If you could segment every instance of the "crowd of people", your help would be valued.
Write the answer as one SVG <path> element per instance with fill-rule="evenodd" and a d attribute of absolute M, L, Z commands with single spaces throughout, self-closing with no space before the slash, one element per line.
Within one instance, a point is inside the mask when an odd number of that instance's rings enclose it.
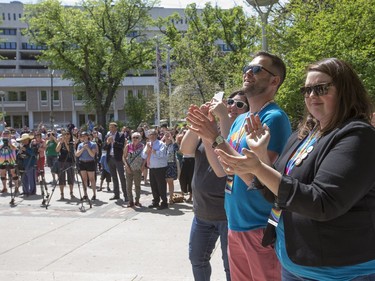
<path fill-rule="evenodd" d="M 1 178 L 3 186 L 0 192 L 5 195 L 10 192 L 11 197 L 18 196 L 29 196 L 37 194 L 37 184 L 45 182 L 45 167 L 49 166 L 53 181 L 47 184 L 60 187 L 60 200 L 76 200 L 78 195 L 73 185 L 77 182 L 82 183 L 82 191 L 81 200 L 95 200 L 99 199 L 97 192 L 103 191 L 103 184 L 106 183 L 107 192 L 114 192 L 110 200 L 119 200 L 122 193 L 124 202 L 130 207 L 140 206 L 141 186 L 142 178 L 145 185 L 151 184 L 153 195 L 153 204 L 148 207 L 162 209 L 168 208 L 168 204 L 174 204 L 174 186 L 173 181 L 177 179 L 183 166 L 177 156 L 180 152 L 178 141 L 187 129 L 183 126 L 170 129 L 165 124 L 161 128 L 149 129 L 146 123 L 134 130 L 124 126 L 120 131 L 116 122 L 111 122 L 108 126 L 109 131 L 105 134 L 101 126 L 94 126 L 86 130 L 80 130 L 72 124 L 58 131 L 48 130 L 41 123 L 35 131 L 24 127 L 20 133 L 12 128 L 4 126 L 0 139 L 0 166 Z M 64 193 L 66 184 L 69 188 L 69 198 Z M 165 199 L 167 195 L 166 183 L 169 187 L 169 200 Z M 111 181 L 113 185 L 113 191 L 109 186 Z M 133 197 L 133 188 L 136 192 Z M 99 177 L 100 183 L 96 184 Z M 184 192 L 179 196 L 184 197 Z"/>
<path fill-rule="evenodd" d="M 103 181 L 113 180 L 114 196 L 110 199 L 118 200 L 122 194 L 129 207 L 140 206 L 140 183 L 149 177 L 153 199 L 149 208 L 165 209 L 174 202 L 174 180 L 179 179 L 183 194 L 188 193 L 187 202 L 192 201 L 194 214 L 190 232 L 189 253 L 194 279 L 198 281 L 210 280 L 211 272 L 210 257 L 219 238 L 226 280 L 245 281 L 266 281 L 329 280 L 352 281 L 375 280 L 375 174 L 371 164 L 375 162 L 375 117 L 373 106 L 363 83 L 353 68 L 345 61 L 335 58 L 324 59 L 308 65 L 304 86 L 299 89 L 306 113 L 294 133 L 287 115 L 274 101 L 278 91 L 286 78 L 287 69 L 281 58 L 267 52 L 258 52 L 243 70 L 243 87 L 225 99 L 215 97 L 202 105 L 191 105 L 187 114 L 188 127 L 170 131 L 166 125 L 156 129 L 140 127 L 133 131 L 124 128 L 120 131 L 116 122 L 109 123 L 109 133 L 102 137 L 98 131 L 75 134 L 65 130 L 59 138 L 49 131 L 45 140 L 40 132 L 22 134 L 13 140 L 9 130 L 4 130 L 1 142 L 0 169 L 5 193 L 7 170 L 18 191 L 20 179 L 15 167 L 23 167 L 22 184 L 24 195 L 35 194 L 35 178 L 41 174 L 45 163 L 42 157 L 47 156 L 47 163 L 60 187 L 62 200 L 67 177 L 72 199 L 74 178 L 70 167 L 76 160 L 84 185 L 84 196 L 88 196 L 87 187 L 92 186 L 92 200 L 96 199 L 96 170 L 102 170 L 98 192 L 102 190 Z M 17 154 L 25 154 L 21 162 L 17 162 Z"/>

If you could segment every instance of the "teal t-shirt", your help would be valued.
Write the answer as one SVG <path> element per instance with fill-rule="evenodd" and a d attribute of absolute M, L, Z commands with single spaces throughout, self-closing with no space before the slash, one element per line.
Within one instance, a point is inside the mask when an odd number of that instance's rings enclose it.
<path fill-rule="evenodd" d="M 225 208 L 228 220 L 228 226 L 230 230 L 239 231 L 246 231 L 265 227 L 273 204 L 266 201 L 259 190 L 248 190 L 248 186 L 243 182 L 241 178 L 235 175 L 233 180 L 231 193 L 226 192 L 225 197 Z M 271 137 L 268 150 L 276 152 L 280 154 L 291 133 L 291 128 L 289 120 L 285 112 L 279 106 L 274 103 L 269 103 L 259 114 L 262 123 L 267 125 L 270 129 L 271 133 Z M 249 112 L 238 116 L 232 126 L 227 140 L 231 146 L 241 153 L 242 148 L 248 148 L 243 127 L 245 123 L 245 118 L 249 116 Z"/>
<path fill-rule="evenodd" d="M 56 151 L 57 143 L 57 142 L 49 140 L 48 140 L 46 144 L 46 156 L 56 156 L 57 158 L 58 154 Z"/>
<path fill-rule="evenodd" d="M 300 277 L 314 280 L 325 281 L 349 281 L 359 276 L 375 274 L 375 260 L 355 265 L 330 267 L 329 266 L 321 267 L 304 266 L 293 263 L 289 258 L 286 251 L 285 245 L 284 226 L 282 216 L 276 229 L 276 233 L 277 237 L 275 245 L 276 254 L 280 262 L 285 269 L 290 272 Z"/>

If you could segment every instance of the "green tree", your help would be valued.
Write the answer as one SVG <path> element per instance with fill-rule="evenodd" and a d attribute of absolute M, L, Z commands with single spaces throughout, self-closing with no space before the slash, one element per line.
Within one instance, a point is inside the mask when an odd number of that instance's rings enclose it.
<path fill-rule="evenodd" d="M 142 122 L 146 120 L 147 105 L 146 99 L 143 95 L 139 95 L 135 97 L 132 95 L 127 96 L 127 101 L 125 105 L 125 111 L 129 119 L 129 126 L 133 128 L 135 128 Z"/>
<path fill-rule="evenodd" d="M 278 100 L 286 110 L 291 118 L 294 125 L 298 123 L 302 114 L 304 106 L 303 98 L 299 94 L 299 88 L 304 82 L 304 71 L 308 64 L 324 58 L 335 57 L 348 61 L 356 70 L 364 82 L 373 100 L 375 96 L 375 82 L 373 78 L 375 74 L 375 8 L 373 1 L 363 0 L 354 1 L 350 0 L 292 0 L 274 14 L 274 19 L 269 36 L 272 52 L 282 54 L 288 68 L 288 74 L 285 83 L 281 89 Z"/>
<path fill-rule="evenodd" d="M 178 15 L 174 15 L 165 19 L 159 19 L 159 27 L 165 35 L 164 43 L 172 47 L 172 56 L 173 65 L 172 80 L 174 87 L 171 103 L 173 111 L 180 114 L 179 119 L 183 118 L 189 105 L 193 103 L 200 104 L 211 99 L 215 92 L 224 90 L 229 93 L 234 89 L 240 88 L 242 84 L 241 73 L 243 65 L 250 60 L 250 55 L 259 48 L 260 29 L 254 17 L 246 17 L 241 7 L 224 10 L 207 3 L 203 10 L 198 10 L 195 4 L 188 5 L 185 12 L 189 25 L 186 33 L 180 33 L 171 21 L 180 19 Z M 229 51 L 221 49 L 225 45 Z"/>
<path fill-rule="evenodd" d="M 154 53 L 151 41 L 142 33 L 151 23 L 149 11 L 157 1 L 153 0 L 119 0 L 115 1 L 99 0 L 83 0 L 80 7 L 63 7 L 58 0 L 46 0 L 34 5 L 27 5 L 25 11 L 25 19 L 29 26 L 27 33 L 35 44 L 47 46 L 47 50 L 43 52 L 39 59 L 48 62 L 51 69 L 59 69 L 64 71 L 63 78 L 72 80 L 77 94 L 82 94 L 87 103 L 97 114 L 99 124 L 106 124 L 106 115 L 119 87 L 129 70 L 140 69 L 150 66 Z"/>

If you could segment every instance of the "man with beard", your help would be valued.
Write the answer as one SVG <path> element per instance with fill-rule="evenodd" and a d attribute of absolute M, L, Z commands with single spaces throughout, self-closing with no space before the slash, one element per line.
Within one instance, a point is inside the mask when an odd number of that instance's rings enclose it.
<path fill-rule="evenodd" d="M 224 176 L 227 172 L 219 165 L 217 156 L 214 152 L 214 148 L 219 148 L 230 154 L 239 155 L 243 148 L 247 148 L 245 125 L 250 114 L 259 115 L 263 124 L 267 124 L 271 131 L 271 139 L 268 148 L 268 153 L 271 160 L 275 161 L 282 150 L 291 132 L 290 124 L 287 116 L 284 111 L 277 106 L 274 99 L 278 89 L 284 81 L 286 73 L 286 67 L 282 60 L 276 56 L 265 52 L 259 52 L 243 71 L 243 88 L 250 107 L 249 113 L 245 113 L 239 116 L 233 124 L 226 140 L 219 133 L 216 122 L 212 115 L 206 115 L 192 106 L 189 111 L 187 119 L 191 124 L 190 129 L 197 133 L 203 140 L 208 158 L 217 176 Z M 261 245 L 262 238 L 272 206 L 263 196 L 261 191 L 254 188 L 252 175 L 240 176 L 228 174 L 225 190 L 225 208 L 228 221 L 228 253 L 231 277 L 231 281 L 242 280 L 269 280 L 281 280 L 281 268 L 273 249 L 270 245 L 264 249 Z"/>

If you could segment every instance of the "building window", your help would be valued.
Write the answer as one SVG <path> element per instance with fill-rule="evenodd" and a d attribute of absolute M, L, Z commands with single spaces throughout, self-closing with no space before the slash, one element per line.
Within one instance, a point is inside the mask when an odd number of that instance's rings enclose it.
<path fill-rule="evenodd" d="M 26 91 L 19 91 L 21 92 L 13 91 L 8 91 L 7 94 L 7 100 L 10 101 L 15 102 L 22 101 L 26 101 Z"/>
<path fill-rule="evenodd" d="M 1 42 L 0 45 L 0 49 L 16 49 L 17 47 L 17 43 L 15 42 Z"/>
<path fill-rule="evenodd" d="M 45 50 L 48 48 L 45 46 L 37 45 L 26 43 L 22 43 L 22 49 L 27 50 Z"/>
<path fill-rule="evenodd" d="M 221 51 L 225 52 L 229 52 L 232 51 L 231 47 L 229 45 L 225 44 L 219 44 L 218 46 L 220 47 Z"/>
<path fill-rule="evenodd" d="M 18 93 L 14 91 L 9 91 L 8 94 L 8 101 L 18 101 Z"/>
<path fill-rule="evenodd" d="M 60 100 L 59 91 L 55 90 L 53 92 L 53 97 L 54 101 L 59 101 Z"/>
<path fill-rule="evenodd" d="M 138 99 L 139 99 L 143 98 L 145 95 L 144 90 L 138 90 L 138 95 L 137 93 Z"/>
<path fill-rule="evenodd" d="M 76 101 L 82 101 L 83 99 L 83 94 L 82 94 L 78 92 L 73 95 L 73 99 Z"/>
<path fill-rule="evenodd" d="M 14 116 L 13 117 L 13 126 L 16 128 L 21 128 L 23 127 L 22 116 L 18 115 Z"/>
<path fill-rule="evenodd" d="M 56 106 L 60 106 L 60 97 L 59 92 L 58 90 L 54 90 L 53 93 L 53 105 Z"/>
<path fill-rule="evenodd" d="M 128 33 L 127 36 L 128 37 L 134 38 L 134 37 L 138 36 L 138 31 L 132 31 Z"/>
<path fill-rule="evenodd" d="M 40 93 L 41 105 L 43 106 L 47 106 L 48 104 L 48 100 L 47 91 L 43 90 Z"/>
<path fill-rule="evenodd" d="M 16 21 L 17 20 L 15 12 L 13 15 L 13 19 Z"/>
<path fill-rule="evenodd" d="M 86 114 L 79 114 L 78 122 L 79 122 L 78 126 L 81 126 L 85 124 L 85 118 L 86 120 L 85 115 Z"/>
<path fill-rule="evenodd" d="M 2 13 L 2 18 L 4 22 L 5 20 L 5 13 Z"/>
<path fill-rule="evenodd" d="M 17 34 L 17 30 L 16 29 L 6 28 L 0 28 L 0 35 L 15 35 Z"/>
<path fill-rule="evenodd" d="M 26 101 L 26 91 L 20 91 L 20 101 Z"/>
<path fill-rule="evenodd" d="M 48 97 L 47 99 L 47 91 L 43 90 L 41 92 L 41 101 L 47 101 Z"/>

